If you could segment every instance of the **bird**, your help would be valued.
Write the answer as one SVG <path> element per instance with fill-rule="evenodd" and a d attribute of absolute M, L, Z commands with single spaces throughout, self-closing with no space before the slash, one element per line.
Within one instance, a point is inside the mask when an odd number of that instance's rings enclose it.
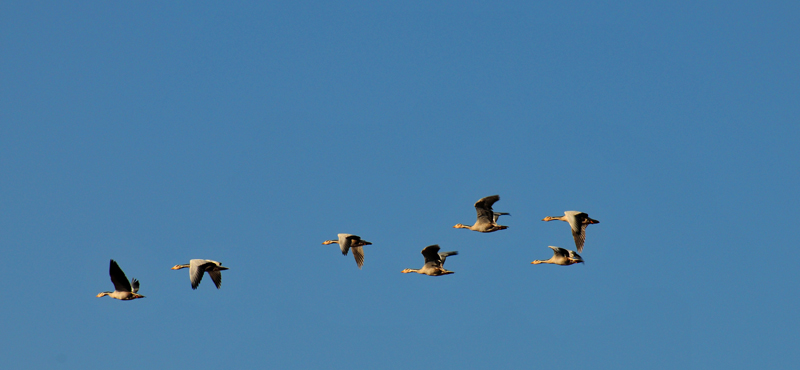
<path fill-rule="evenodd" d="M 584 263 L 582 257 L 577 253 L 573 251 L 558 247 L 552 246 L 548 246 L 553 250 L 554 256 L 547 260 L 534 260 L 531 264 L 538 264 L 545 263 L 561 265 L 571 265 L 577 263 Z"/>
<path fill-rule="evenodd" d="M 145 296 L 138 294 L 139 286 L 139 281 L 134 278 L 129 282 L 126 276 L 117 263 L 117 262 L 112 259 L 110 261 L 109 274 L 112 282 L 115 288 L 115 292 L 102 292 L 97 295 L 97 297 L 109 296 L 116 299 L 123 300 L 131 300 L 139 298 L 145 298 Z"/>
<path fill-rule="evenodd" d="M 171 270 L 178 270 L 184 268 L 189 268 L 190 278 L 192 289 L 197 289 L 202 279 L 204 271 L 205 273 L 206 271 L 218 289 L 221 287 L 221 271 L 229 269 L 222 266 L 220 262 L 211 260 L 201 259 L 191 259 L 189 264 L 179 264 L 172 267 Z"/>
<path fill-rule="evenodd" d="M 417 272 L 417 273 L 432 276 L 437 276 L 449 274 L 453 274 L 455 272 L 444 269 L 443 267 L 446 257 L 459 254 L 455 251 L 445 252 L 439 253 L 440 247 L 439 245 L 431 245 L 424 248 L 420 253 L 424 256 L 425 262 L 424 266 L 420 269 L 405 269 L 400 272 L 404 273 Z"/>
<path fill-rule="evenodd" d="M 482 198 L 475 203 L 475 207 L 477 212 L 477 220 L 475 224 L 471 226 L 462 224 L 456 224 L 453 228 L 463 228 L 486 233 L 501 230 L 508 228 L 507 226 L 499 225 L 496 222 L 500 215 L 508 215 L 508 213 L 495 213 L 492 208 L 493 204 L 500 199 L 499 195 L 493 195 Z"/>
<path fill-rule="evenodd" d="M 561 220 L 569 223 L 578 252 L 582 252 L 584 244 L 586 227 L 590 224 L 596 224 L 600 221 L 589 218 L 588 214 L 576 211 L 565 211 L 563 216 L 548 216 L 543 219 L 543 221 Z"/>
<path fill-rule="evenodd" d="M 345 233 L 338 233 L 338 240 L 327 240 L 322 243 L 324 245 L 338 243 L 342 252 L 342 255 L 347 255 L 349 250 L 352 249 L 355 260 L 360 270 L 362 268 L 364 261 L 364 254 L 362 246 L 367 245 L 372 245 L 372 243 L 361 239 L 359 236 Z"/>

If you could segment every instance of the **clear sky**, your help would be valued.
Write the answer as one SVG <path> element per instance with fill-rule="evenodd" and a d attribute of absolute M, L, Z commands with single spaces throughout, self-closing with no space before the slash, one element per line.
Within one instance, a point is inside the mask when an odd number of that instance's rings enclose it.
<path fill-rule="evenodd" d="M 3 1 L 0 10 L 0 245 L 5 263 L 0 272 L 0 355 L 4 369 L 131 369 L 179 367 L 206 360 L 213 368 L 399 369 L 403 368 L 718 369 L 790 368 L 798 364 L 798 252 L 794 214 L 800 206 L 800 7 L 797 2 L 560 2 L 556 5 L 527 2 L 298 2 L 75 2 Z M 530 265 L 552 255 L 549 245 L 575 249 L 567 224 L 540 219 L 579 209 L 601 222 L 588 228 L 582 266 Z M 493 193 L 502 196 L 494 210 L 512 213 L 501 220 L 509 229 L 486 234 L 451 227 L 475 221 L 474 201 Z M 229 268 L 218 291 L 208 278 L 193 292 L 186 270 L 169 269 L 192 258 L 217 259 Z M 112 289 L 107 266 L 113 257 L 129 277 L 139 278 L 145 299 L 124 302 L 94 295 Z M 424 264 L 419 250 L 432 243 L 460 253 L 446 261 L 453 275 L 434 277 L 399 272 Z M 338 233 L 358 234 L 369 242 L 362 271 L 334 245 L 320 244 Z"/>

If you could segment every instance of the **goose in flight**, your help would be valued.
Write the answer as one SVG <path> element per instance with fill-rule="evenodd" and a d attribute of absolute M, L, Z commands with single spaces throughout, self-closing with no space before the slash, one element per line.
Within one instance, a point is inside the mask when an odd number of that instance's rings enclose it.
<path fill-rule="evenodd" d="M 548 246 L 553 250 L 554 256 L 547 260 L 534 260 L 531 264 L 539 264 L 544 263 L 562 265 L 571 265 L 577 263 L 584 263 L 584 262 L 580 255 L 572 250 L 568 250 L 563 248 L 552 246 Z"/>
<path fill-rule="evenodd" d="M 145 296 L 138 294 L 139 286 L 139 281 L 134 278 L 129 282 L 126 276 L 117 263 L 117 262 L 112 259 L 110 261 L 109 274 L 112 282 L 115 288 L 115 292 L 102 292 L 97 295 L 97 297 L 109 296 L 116 299 L 123 300 L 131 300 L 139 298 L 145 298 Z"/>
<path fill-rule="evenodd" d="M 229 269 L 227 267 L 223 267 L 220 262 L 211 260 L 201 259 L 191 259 L 189 264 L 180 264 L 173 267 L 170 269 L 177 270 L 184 268 L 189 268 L 190 279 L 192 288 L 196 290 L 202 279 L 204 273 L 206 271 L 218 289 L 221 287 L 221 271 Z"/>
<path fill-rule="evenodd" d="M 417 272 L 417 273 L 432 276 L 436 276 L 449 274 L 453 274 L 455 272 L 444 269 L 443 266 L 447 257 L 453 255 L 458 255 L 457 251 L 444 252 L 439 253 L 440 248 L 439 245 L 431 245 L 424 248 L 420 253 L 424 256 L 425 262 L 424 266 L 420 269 L 405 269 L 400 272 L 404 273 Z"/>
<path fill-rule="evenodd" d="M 338 243 L 343 255 L 347 255 L 349 250 L 352 249 L 355 260 L 360 270 L 362 268 L 364 261 L 364 254 L 362 246 L 373 244 L 362 239 L 358 236 L 344 233 L 340 233 L 338 236 L 338 240 L 327 240 L 322 243 L 324 245 Z"/>
<path fill-rule="evenodd" d="M 475 207 L 477 212 L 477 219 L 474 225 L 471 226 L 462 224 L 456 224 L 453 228 L 463 228 L 486 233 L 506 229 L 508 226 L 498 225 L 496 222 L 500 215 L 508 215 L 508 213 L 495 213 L 492 208 L 493 204 L 500 199 L 499 194 L 482 198 L 475 203 Z"/>
<path fill-rule="evenodd" d="M 576 211 L 565 211 L 563 216 L 548 216 L 543 219 L 543 221 L 561 220 L 562 221 L 568 222 L 571 228 L 574 239 L 578 252 L 582 252 L 584 244 L 586 227 L 590 224 L 594 224 L 599 223 L 599 221 L 589 218 L 588 214 Z"/>

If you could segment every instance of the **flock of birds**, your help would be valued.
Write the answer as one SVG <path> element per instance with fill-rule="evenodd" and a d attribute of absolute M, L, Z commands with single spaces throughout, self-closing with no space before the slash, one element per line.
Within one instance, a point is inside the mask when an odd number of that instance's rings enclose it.
<path fill-rule="evenodd" d="M 510 213 L 494 212 L 492 207 L 500 198 L 498 194 L 482 198 L 475 203 L 477 214 L 477 221 L 472 225 L 456 224 L 453 228 L 463 228 L 486 233 L 507 229 L 509 227 L 497 224 L 498 217 Z M 135 278 L 129 281 L 117 262 L 110 259 L 109 274 L 115 290 L 111 292 L 107 291 L 99 293 L 97 297 L 109 296 L 121 300 L 130 300 L 146 297 L 138 294 L 139 282 Z M 229 269 L 217 261 L 202 259 L 193 259 L 187 264 L 174 265 L 173 270 L 189 268 L 189 272 L 192 290 L 197 288 L 206 272 L 219 290 L 221 283 L 221 271 Z M 424 248 L 421 252 L 425 262 L 421 269 L 403 269 L 402 273 L 414 272 L 430 276 L 438 276 L 455 273 L 443 267 L 447 257 L 457 255 L 458 251 L 439 252 L 439 245 L 431 245 Z M 543 221 L 561 220 L 569 223 L 578 253 L 582 252 L 585 240 L 585 230 L 588 225 L 600 222 L 590 218 L 586 213 L 575 211 L 565 211 L 563 216 L 546 216 Z M 337 240 L 325 240 L 322 245 L 338 244 L 343 255 L 347 255 L 351 249 L 359 269 L 363 267 L 364 259 L 363 246 L 372 244 L 356 235 L 340 233 Z M 570 265 L 584 262 L 582 258 L 577 252 L 554 246 L 549 246 L 553 251 L 554 255 L 548 260 L 534 260 L 531 264 L 540 264 L 544 263 L 562 265 Z"/>

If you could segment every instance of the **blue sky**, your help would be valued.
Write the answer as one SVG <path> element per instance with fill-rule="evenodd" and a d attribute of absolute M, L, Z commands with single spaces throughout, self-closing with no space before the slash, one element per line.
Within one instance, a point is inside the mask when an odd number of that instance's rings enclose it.
<path fill-rule="evenodd" d="M 422 365 L 449 368 L 507 368 L 726 369 L 787 368 L 796 365 L 798 253 L 790 214 L 799 207 L 800 159 L 800 30 L 797 3 L 571 2 L 555 5 L 522 2 L 324 3 L 200 2 L 190 3 L 117 2 L 2 2 L 0 10 L 0 241 L 7 262 L 1 273 L 0 357 L 8 368 L 140 369 L 181 366 L 202 358 L 228 368 L 399 369 Z M 588 228 L 582 266 L 530 265 L 531 260 L 551 257 L 550 245 L 575 249 L 566 223 L 540 221 L 568 210 L 582 210 L 601 222 Z M 512 213 L 501 221 L 510 228 L 489 235 L 451 227 L 475 221 L 474 201 L 493 193 L 502 196 L 494 210 Z M 186 271 L 169 269 L 194 257 L 219 260 L 229 267 L 219 291 L 207 279 L 193 292 Z M 145 299 L 125 302 L 94 296 L 111 288 L 107 260 L 114 258 L 130 278 L 139 278 Z M 424 264 L 419 250 L 432 243 L 460 253 L 446 261 L 455 274 L 436 278 L 399 272 Z M 320 244 L 338 233 L 354 233 L 369 241 L 363 271 L 334 247 Z"/>

